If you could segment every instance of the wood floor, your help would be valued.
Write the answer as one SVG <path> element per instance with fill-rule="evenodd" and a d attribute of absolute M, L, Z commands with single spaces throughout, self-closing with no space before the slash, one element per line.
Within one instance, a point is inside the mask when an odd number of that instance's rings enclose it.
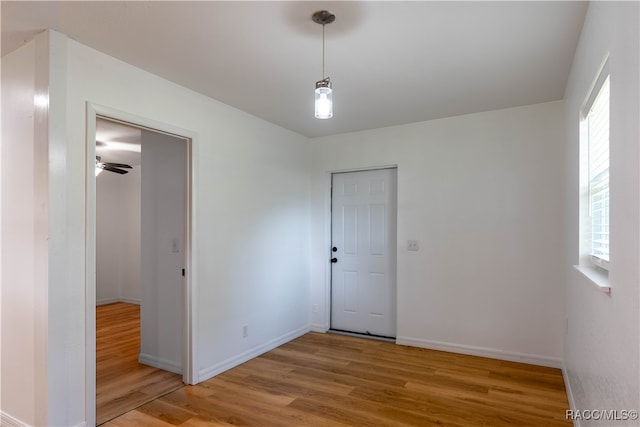
<path fill-rule="evenodd" d="M 561 372 L 556 369 L 396 345 L 391 343 L 331 334 L 310 333 L 196 386 L 186 386 L 127 413 L 105 424 L 110 427 L 149 426 L 153 427 L 240 426 L 435 426 L 572 426 L 564 417 L 568 404 Z"/>
<path fill-rule="evenodd" d="M 152 400 L 168 392 L 183 386 L 181 376 L 137 363 L 140 346 L 140 305 L 117 303 L 96 307 L 96 422 L 100 424 Z"/>

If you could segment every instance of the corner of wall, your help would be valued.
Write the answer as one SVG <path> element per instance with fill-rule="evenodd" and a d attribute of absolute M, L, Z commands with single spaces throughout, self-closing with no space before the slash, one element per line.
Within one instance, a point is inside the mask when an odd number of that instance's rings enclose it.
<path fill-rule="evenodd" d="M 201 369 L 198 374 L 199 381 L 205 381 L 219 374 L 248 361 L 301 336 L 307 333 L 311 330 L 309 325 L 287 333 L 265 343 L 256 346 L 246 351 L 208 367 Z"/>
<path fill-rule="evenodd" d="M 561 369 L 566 392 L 568 397 L 569 407 L 570 410 L 575 411 L 577 408 L 567 369 L 563 359 Z M 580 427 L 580 419 L 574 419 L 573 422 L 575 427 Z"/>
<path fill-rule="evenodd" d="M 29 425 L 11 416 L 10 415 L 0 411 L 0 426 L 7 427 L 29 427 Z"/>

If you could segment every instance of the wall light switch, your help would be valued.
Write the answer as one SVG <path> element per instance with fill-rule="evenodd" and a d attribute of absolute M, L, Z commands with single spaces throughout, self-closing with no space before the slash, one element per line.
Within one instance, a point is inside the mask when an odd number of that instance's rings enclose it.
<path fill-rule="evenodd" d="M 408 240 L 407 243 L 407 250 L 412 251 L 419 251 L 419 244 L 418 240 Z"/>
<path fill-rule="evenodd" d="M 171 252 L 174 253 L 179 253 L 179 240 L 178 238 L 174 238 L 172 239 L 172 243 Z"/>

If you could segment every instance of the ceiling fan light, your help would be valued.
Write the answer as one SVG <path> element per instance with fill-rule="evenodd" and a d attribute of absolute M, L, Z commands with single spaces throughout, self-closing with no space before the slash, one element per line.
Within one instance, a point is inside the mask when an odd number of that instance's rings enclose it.
<path fill-rule="evenodd" d="M 332 86 L 329 78 L 327 78 L 316 82 L 315 97 L 315 117 L 319 119 L 328 119 L 332 117 L 333 113 Z"/>

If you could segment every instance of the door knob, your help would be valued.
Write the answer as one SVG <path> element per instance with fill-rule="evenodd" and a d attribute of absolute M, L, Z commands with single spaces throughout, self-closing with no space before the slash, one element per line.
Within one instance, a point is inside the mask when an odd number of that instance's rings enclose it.
<path fill-rule="evenodd" d="M 331 263 L 337 263 L 338 261 L 338 259 L 334 257 L 331 259 Z"/>

